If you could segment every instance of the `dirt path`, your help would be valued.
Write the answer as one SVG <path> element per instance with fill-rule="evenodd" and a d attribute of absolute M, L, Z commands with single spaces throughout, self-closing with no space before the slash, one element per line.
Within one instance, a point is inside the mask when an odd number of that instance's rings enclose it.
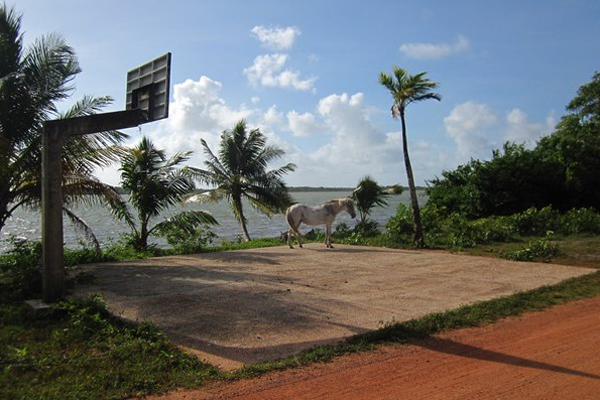
<path fill-rule="evenodd" d="M 355 354 L 337 358 L 333 362 L 272 374 L 256 379 L 216 385 L 201 390 L 175 392 L 165 396 L 151 397 L 146 400 L 271 399 L 322 399 L 326 400 L 399 399 L 455 400 L 462 399 L 542 399 L 546 400 L 599 399 L 600 392 L 600 296 L 507 320 L 480 328 L 464 329 L 423 340 L 413 345 L 389 346 L 374 352 Z"/>

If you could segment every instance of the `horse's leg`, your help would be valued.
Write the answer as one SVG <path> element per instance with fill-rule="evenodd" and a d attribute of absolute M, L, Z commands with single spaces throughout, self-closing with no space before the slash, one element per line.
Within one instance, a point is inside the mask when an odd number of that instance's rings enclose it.
<path fill-rule="evenodd" d="M 297 241 L 300 248 L 303 248 L 302 241 L 302 235 L 298 229 L 300 224 L 301 223 L 299 223 L 295 230 L 296 231 L 296 235 L 295 236 Z"/>
<path fill-rule="evenodd" d="M 288 244 L 290 248 L 294 248 L 293 247 L 290 242 L 290 235 L 293 234 L 297 241 L 300 248 L 303 248 L 302 241 L 301 242 L 302 235 L 298 229 L 301 223 L 302 222 L 298 222 L 298 224 L 296 224 L 290 225 L 290 230 L 288 236 Z"/>
<path fill-rule="evenodd" d="M 288 231 L 287 239 L 287 243 L 290 249 L 293 249 L 293 247 L 291 243 L 291 237 L 293 233 L 291 227 Z"/>
<path fill-rule="evenodd" d="M 334 248 L 333 247 L 331 243 L 332 225 L 331 223 L 327 223 L 326 226 L 326 237 L 325 241 L 326 247 L 330 248 Z"/>

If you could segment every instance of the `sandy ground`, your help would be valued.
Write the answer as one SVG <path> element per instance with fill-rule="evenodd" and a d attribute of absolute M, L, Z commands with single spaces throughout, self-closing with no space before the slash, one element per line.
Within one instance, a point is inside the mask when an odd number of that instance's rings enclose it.
<path fill-rule="evenodd" d="M 481 400 L 485 399 L 508 400 L 591 400 L 600 398 L 600 296 L 515 318 L 510 318 L 484 327 L 460 330 L 419 341 L 411 345 L 384 347 L 377 351 L 342 356 L 329 363 L 275 373 L 256 379 L 240 381 L 228 384 L 217 384 L 201 390 L 172 392 L 164 396 L 150 397 L 145 400 L 213 400 L 220 399 L 271 400 L 279 399 L 368 400 L 399 399 L 447 400 Z"/>
<path fill-rule="evenodd" d="M 547 264 L 519 263 L 490 258 L 457 255 L 433 251 L 412 251 L 338 245 L 335 249 L 327 249 L 321 244 L 309 244 L 303 250 L 280 247 L 188 256 L 168 257 L 99 265 L 88 267 L 98 278 L 96 284 L 84 288 L 79 294 L 101 292 L 110 308 L 115 314 L 134 321 L 150 321 L 163 330 L 172 340 L 211 363 L 224 369 L 234 369 L 249 363 L 280 358 L 320 344 L 337 342 L 355 334 L 378 328 L 395 321 L 401 321 L 479 301 L 530 289 L 594 271 L 589 269 Z M 454 339 L 436 338 L 423 349 L 436 353 L 446 346 L 465 347 Z M 466 344 L 477 354 L 477 345 Z M 484 348 L 495 354 L 499 350 Z"/>

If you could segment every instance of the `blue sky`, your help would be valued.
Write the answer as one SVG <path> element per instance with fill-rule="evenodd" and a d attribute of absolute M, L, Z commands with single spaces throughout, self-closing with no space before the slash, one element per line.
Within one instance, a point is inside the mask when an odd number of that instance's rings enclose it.
<path fill-rule="evenodd" d="M 400 123 L 390 117 L 391 95 L 378 82 L 379 72 L 390 73 L 396 64 L 413 74 L 426 71 L 429 79 L 439 83 L 440 103 L 434 100 L 410 105 L 407 111 L 409 145 L 417 185 L 423 183 L 474 158 L 486 159 L 507 140 L 532 146 L 539 138 L 552 132 L 580 85 L 590 81 L 595 71 L 600 69 L 600 3 L 596 0 L 415 1 L 265 0 L 162 0 L 102 0 L 20 0 L 7 3 L 23 14 L 22 26 L 26 43 L 52 32 L 60 33 L 76 51 L 83 72 L 77 76 L 73 101 L 85 95 L 112 96 L 116 102 L 105 111 L 124 110 L 126 72 L 169 51 L 172 55 L 170 118 L 127 130 L 134 144 L 145 134 L 170 155 L 183 150 L 195 151 L 190 164 L 201 168 L 204 159 L 199 139 L 204 138 L 215 151 L 220 133 L 244 117 L 250 129 L 257 127 L 287 153 L 273 168 L 293 161 L 299 168 L 285 177 L 289 186 L 354 186 L 366 174 L 383 184 L 406 184 L 400 137 Z M 97 172 L 102 181 L 118 184 L 117 167 Z"/>

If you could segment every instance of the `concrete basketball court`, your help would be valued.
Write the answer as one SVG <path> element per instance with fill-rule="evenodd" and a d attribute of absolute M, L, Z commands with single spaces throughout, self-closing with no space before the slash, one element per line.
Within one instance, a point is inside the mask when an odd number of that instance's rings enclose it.
<path fill-rule="evenodd" d="M 114 314 L 133 321 L 150 321 L 166 333 L 171 340 L 216 366 L 226 369 L 234 369 L 243 365 L 287 356 L 320 344 L 335 343 L 353 335 L 435 312 L 453 309 L 459 306 L 559 282 L 565 279 L 596 271 L 592 269 L 546 264 L 514 262 L 493 258 L 458 255 L 437 251 L 419 251 L 337 245 L 335 249 L 326 249 L 323 244 L 307 244 L 304 249 L 279 247 L 194 255 L 157 258 L 129 262 L 109 263 L 81 267 L 97 276 L 96 283 L 78 288 L 78 294 L 101 293 Z"/>

